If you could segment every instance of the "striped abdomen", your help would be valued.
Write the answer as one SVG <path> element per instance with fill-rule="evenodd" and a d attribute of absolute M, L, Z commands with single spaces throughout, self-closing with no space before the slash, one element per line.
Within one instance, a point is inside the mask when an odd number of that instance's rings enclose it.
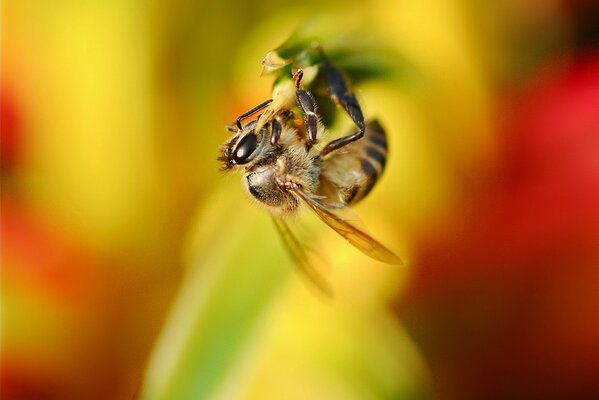
<path fill-rule="evenodd" d="M 321 177 L 321 195 L 325 196 L 333 207 L 336 203 L 340 206 L 355 204 L 369 194 L 384 171 L 387 154 L 387 143 L 385 131 L 377 120 L 367 122 L 364 137 L 330 154 L 324 159 Z"/>

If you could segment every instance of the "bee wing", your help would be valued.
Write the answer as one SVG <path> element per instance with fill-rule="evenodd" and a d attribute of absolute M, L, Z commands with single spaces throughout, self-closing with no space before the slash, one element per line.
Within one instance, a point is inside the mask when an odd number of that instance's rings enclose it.
<path fill-rule="evenodd" d="M 294 262 L 305 276 L 319 289 L 328 296 L 332 296 L 332 291 L 329 284 L 311 263 L 305 249 L 293 233 L 285 221 L 281 218 L 273 217 L 273 221 L 278 232 L 283 241 L 288 252 L 291 256 Z"/>
<path fill-rule="evenodd" d="M 329 226 L 347 240 L 355 247 L 372 258 L 385 263 L 394 264 L 403 264 L 402 260 L 390 250 L 366 233 L 332 212 L 314 198 L 308 195 L 298 185 L 293 184 L 291 190 L 297 195 Z"/>

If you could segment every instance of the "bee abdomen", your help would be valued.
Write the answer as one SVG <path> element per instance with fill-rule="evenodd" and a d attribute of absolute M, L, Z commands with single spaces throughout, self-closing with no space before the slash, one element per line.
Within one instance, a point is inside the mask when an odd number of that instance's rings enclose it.
<path fill-rule="evenodd" d="M 377 120 L 366 123 L 364 137 L 340 149 L 329 154 L 323 161 L 322 172 L 320 179 L 319 195 L 329 199 L 332 205 L 338 208 L 340 202 L 342 206 L 355 204 L 369 194 L 384 171 L 387 155 L 387 142 L 385 132 Z"/>
<path fill-rule="evenodd" d="M 385 131 L 376 119 L 367 123 L 364 138 L 355 144 L 360 158 L 360 173 L 363 178 L 359 187 L 354 193 L 349 192 L 350 196 L 345 197 L 346 204 L 352 204 L 359 201 L 368 195 L 373 188 L 385 169 L 387 154 L 387 143 Z"/>

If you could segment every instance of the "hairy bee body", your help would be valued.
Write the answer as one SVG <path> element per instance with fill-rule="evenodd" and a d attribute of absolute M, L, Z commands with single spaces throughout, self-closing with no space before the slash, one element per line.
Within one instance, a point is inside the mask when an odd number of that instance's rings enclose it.
<path fill-rule="evenodd" d="M 275 216 L 291 215 L 297 211 L 300 203 L 296 196 L 282 189 L 277 182 L 294 182 L 302 186 L 307 194 L 314 196 L 327 206 L 333 208 L 340 208 L 355 204 L 369 194 L 384 170 L 387 153 L 387 143 L 384 130 L 376 120 L 366 124 L 365 136 L 363 140 L 350 144 L 342 150 L 323 156 L 319 155 L 317 148 L 307 149 L 293 128 L 284 128 L 279 142 L 275 145 L 268 144 L 268 126 L 262 129 L 258 135 L 259 153 L 244 166 L 243 183 L 249 194 Z M 255 121 L 245 126 L 245 130 L 255 129 Z M 236 136 L 232 139 L 233 145 L 240 139 Z"/>
<path fill-rule="evenodd" d="M 238 117 L 225 128 L 234 135 L 221 148 L 220 160 L 225 170 L 234 169 L 243 173 L 243 185 L 251 196 L 274 216 L 273 220 L 290 253 L 304 272 L 322 289 L 326 290 L 326 284 L 316 273 L 300 243 L 285 222 L 285 217 L 295 215 L 302 204 L 313 211 L 321 220 L 361 251 L 374 259 L 387 263 L 400 264 L 401 259 L 367 233 L 332 211 L 358 203 L 371 192 L 384 170 L 387 154 L 387 142 L 384 129 L 376 120 L 366 122 L 355 94 L 350 90 L 343 73 L 331 64 L 321 48 L 317 46 L 312 49 L 319 53 L 321 62 L 311 67 L 306 75 L 308 82 L 321 74 L 332 101 L 350 117 L 355 126 L 353 131 L 321 146 L 321 141 L 327 135 L 319 117 L 315 97 L 301 85 L 305 72 L 299 69 L 276 85 L 272 98 L 264 101 Z M 244 124 L 243 121 L 254 116 L 253 120 Z"/>
<path fill-rule="evenodd" d="M 286 181 L 292 181 L 302 185 L 308 193 L 314 193 L 318 190 L 322 164 L 322 160 L 317 156 L 306 150 L 305 145 L 297 140 L 294 131 L 290 129 L 282 132 L 282 141 L 265 152 L 263 156 L 258 157 L 245 168 L 244 178 L 244 184 L 248 192 L 274 215 L 291 215 L 299 208 L 299 201 L 294 195 L 281 189 L 277 182 Z"/>
<path fill-rule="evenodd" d="M 367 196 L 371 191 L 384 171 L 387 154 L 387 142 L 385 132 L 381 125 L 375 120 L 367 123 L 364 138 L 347 146 L 342 150 L 332 153 L 324 158 L 321 171 L 319 194 L 327 199 L 330 207 L 343 207 L 355 204 Z"/>

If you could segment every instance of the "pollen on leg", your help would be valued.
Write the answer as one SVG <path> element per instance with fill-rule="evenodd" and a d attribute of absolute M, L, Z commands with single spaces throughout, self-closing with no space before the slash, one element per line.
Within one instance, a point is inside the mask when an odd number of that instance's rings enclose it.
<path fill-rule="evenodd" d="M 285 182 L 281 179 L 277 177 L 275 178 L 275 182 L 279 188 L 280 189 L 283 191 L 285 191 Z"/>

